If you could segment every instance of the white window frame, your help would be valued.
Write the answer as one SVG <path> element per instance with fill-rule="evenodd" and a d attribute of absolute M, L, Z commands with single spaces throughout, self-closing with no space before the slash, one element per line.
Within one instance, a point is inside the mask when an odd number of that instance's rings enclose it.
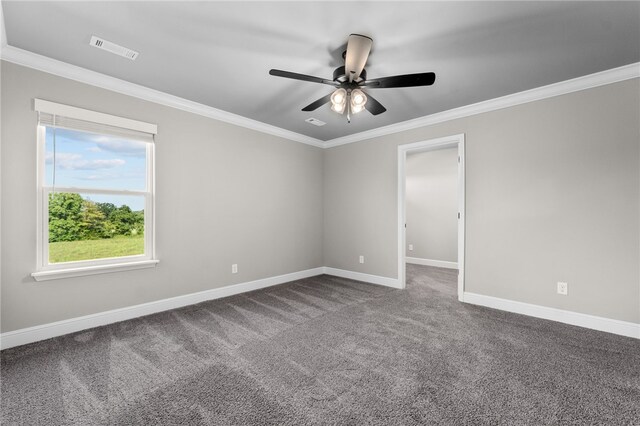
<path fill-rule="evenodd" d="M 37 271 L 31 274 L 36 281 L 41 281 L 153 267 L 157 265 L 158 261 L 155 256 L 155 143 L 146 143 L 146 189 L 142 191 L 100 189 L 81 187 L 61 187 L 56 185 L 55 192 L 144 196 L 145 200 L 144 221 L 144 254 L 118 257 L 55 263 L 49 263 L 49 233 L 48 200 L 49 194 L 55 189 L 46 185 L 45 160 L 46 126 L 38 123 L 37 132 Z M 157 134 L 157 126 L 151 124 L 46 101 L 35 99 L 34 110 L 96 123 L 149 133 L 153 135 Z"/>

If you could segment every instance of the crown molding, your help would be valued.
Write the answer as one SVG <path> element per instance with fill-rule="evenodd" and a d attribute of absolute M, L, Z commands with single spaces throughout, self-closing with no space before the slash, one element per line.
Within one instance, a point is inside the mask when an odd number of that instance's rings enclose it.
<path fill-rule="evenodd" d="M 323 141 L 304 135 L 225 111 L 146 87 L 73 65 L 5 44 L 1 48 L 0 59 L 19 65 L 24 66 L 76 81 L 155 103 L 192 113 L 290 140 L 317 147 L 324 147 Z"/>
<path fill-rule="evenodd" d="M 640 77 L 640 62 L 536 88 L 417 118 L 325 141 L 261 122 L 126 81 L 37 54 L 2 43 L 0 57 L 3 60 L 80 82 L 192 113 L 316 147 L 329 148 L 423 127 L 545 99 L 570 93 Z M 0 19 L 4 30 L 4 20 L 1 14 L 2 10 L 0 5 Z"/>
<path fill-rule="evenodd" d="M 545 99 L 570 93 L 640 77 L 640 62 L 552 84 L 457 108 L 409 120 L 329 140 L 324 143 L 324 148 L 329 148 L 414 129 L 466 117 Z"/>

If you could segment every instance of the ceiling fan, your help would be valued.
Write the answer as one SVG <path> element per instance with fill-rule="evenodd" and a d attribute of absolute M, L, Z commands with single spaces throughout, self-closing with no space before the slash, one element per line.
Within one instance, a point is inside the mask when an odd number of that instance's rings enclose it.
<path fill-rule="evenodd" d="M 367 80 L 365 67 L 372 45 L 372 38 L 357 34 L 351 34 L 348 39 L 347 49 L 343 54 L 345 65 L 337 68 L 334 72 L 332 80 L 275 69 L 269 71 L 270 75 L 298 80 L 306 81 L 330 85 L 336 88 L 336 90 L 304 107 L 301 111 L 312 111 L 327 103 L 331 102 L 331 109 L 336 112 L 342 114 L 346 111 L 347 115 L 347 121 L 351 122 L 351 115 L 366 109 L 373 115 L 377 115 L 386 111 L 385 107 L 369 94 L 365 94 L 362 89 L 392 88 L 426 86 L 432 85 L 435 81 L 435 74 L 431 72 L 391 76 Z"/>

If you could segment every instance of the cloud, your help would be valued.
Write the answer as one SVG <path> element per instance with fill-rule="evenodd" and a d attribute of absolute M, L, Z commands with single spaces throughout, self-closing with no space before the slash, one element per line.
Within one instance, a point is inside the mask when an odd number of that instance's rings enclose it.
<path fill-rule="evenodd" d="M 93 174 L 95 175 L 80 176 L 76 179 L 90 181 L 109 180 L 118 179 L 123 177 L 116 174 Z"/>
<path fill-rule="evenodd" d="M 109 169 L 122 166 L 127 162 L 122 159 L 112 159 L 104 160 L 100 159 L 92 160 L 87 160 L 83 158 L 81 154 L 58 152 L 55 159 L 56 167 L 65 170 L 92 170 Z M 47 164 L 53 164 L 53 153 L 47 152 L 45 160 Z"/>
<path fill-rule="evenodd" d="M 124 165 L 127 161 L 120 159 L 112 159 L 110 160 L 84 160 L 76 161 L 70 164 L 66 165 L 66 169 L 79 170 L 91 170 L 108 169 L 118 167 Z"/>
<path fill-rule="evenodd" d="M 72 153 L 56 152 L 56 163 L 59 164 L 62 162 L 66 162 L 78 160 L 82 159 L 82 154 Z M 53 157 L 54 157 L 52 152 L 46 152 L 46 159 L 45 157 L 46 164 L 53 164 Z"/>
<path fill-rule="evenodd" d="M 71 142 L 78 142 L 78 141 L 96 144 L 85 149 L 91 152 L 107 152 L 119 154 L 125 156 L 145 158 L 146 154 L 146 143 L 134 140 L 122 139 L 115 136 L 103 135 L 67 129 L 57 129 L 57 136 L 62 139 Z"/>
<path fill-rule="evenodd" d="M 113 180 L 120 179 L 138 179 L 144 178 L 144 174 L 138 173 L 114 173 L 105 172 L 101 173 L 77 176 L 74 178 L 76 179 L 88 181 Z"/>
<path fill-rule="evenodd" d="M 127 156 L 140 157 L 144 158 L 146 155 L 146 143 L 142 142 L 117 139 L 111 139 L 106 141 L 102 141 L 96 140 L 95 143 L 97 148 L 101 151 L 105 151 L 119 154 Z"/>

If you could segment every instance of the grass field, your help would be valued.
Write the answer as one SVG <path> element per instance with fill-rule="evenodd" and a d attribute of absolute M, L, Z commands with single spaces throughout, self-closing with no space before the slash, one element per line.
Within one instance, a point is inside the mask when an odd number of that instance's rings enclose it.
<path fill-rule="evenodd" d="M 135 237 L 117 237 L 109 239 L 73 241 L 69 242 L 55 242 L 49 244 L 49 263 L 55 263 L 85 260 L 102 258 L 126 256 L 144 254 L 144 236 L 137 236 Z"/>

